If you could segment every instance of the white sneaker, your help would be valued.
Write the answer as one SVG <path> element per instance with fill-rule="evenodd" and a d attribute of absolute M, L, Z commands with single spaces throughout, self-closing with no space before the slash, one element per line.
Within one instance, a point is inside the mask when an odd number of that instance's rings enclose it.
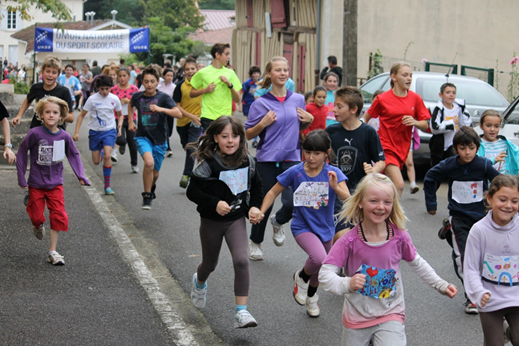
<path fill-rule="evenodd" d="M 36 237 L 40 240 L 42 240 L 44 236 L 45 232 L 45 228 L 43 224 L 38 228 L 37 229 L 34 225 L 33 228 L 33 232 Z"/>
<path fill-rule="evenodd" d="M 132 169 L 132 173 L 138 173 L 139 171 L 139 167 L 137 166 L 132 166 L 131 169 Z"/>
<path fill-rule="evenodd" d="M 52 263 L 54 265 L 63 265 L 65 264 L 64 257 L 59 254 L 60 253 L 54 252 L 53 253 L 49 253 L 47 260 L 48 263 Z"/>
<path fill-rule="evenodd" d="M 244 328 L 255 327 L 257 326 L 257 322 L 251 314 L 246 310 L 239 310 L 235 315 L 234 329 L 235 328 Z"/>
<path fill-rule="evenodd" d="M 275 218 L 274 214 L 270 219 L 273 229 L 273 240 L 276 246 L 280 247 L 283 246 L 286 238 L 285 235 L 283 228 L 283 225 L 278 224 Z"/>
<path fill-rule="evenodd" d="M 252 241 L 250 241 L 249 248 L 249 257 L 251 260 L 258 261 L 263 260 L 263 252 L 261 248 L 261 244 L 257 244 Z"/>
<path fill-rule="evenodd" d="M 417 193 L 419 191 L 419 187 L 415 184 L 412 184 L 410 187 L 410 193 L 413 194 Z"/>
<path fill-rule="evenodd" d="M 306 298 L 306 310 L 308 315 L 313 318 L 319 317 L 320 313 L 320 309 L 317 303 L 318 301 L 318 296 L 316 293 L 314 296 Z"/>
<path fill-rule="evenodd" d="M 111 157 L 111 161 L 114 162 L 118 162 L 117 152 L 114 150 L 112 150 Z"/>
<path fill-rule="evenodd" d="M 299 274 L 301 270 L 297 270 L 299 271 L 296 271 L 293 278 L 294 282 L 294 284 L 293 295 L 296 301 L 299 305 L 304 305 L 307 301 L 307 292 L 309 284 L 309 282 L 305 283 L 303 279 L 299 276 Z"/>
<path fill-rule="evenodd" d="M 193 280 L 192 284 L 191 295 L 190 293 L 191 300 L 195 306 L 196 307 L 200 309 L 204 308 L 206 304 L 207 285 L 207 283 L 205 288 L 201 288 L 201 289 L 197 288 L 195 283 L 197 280 L 197 274 L 196 272 L 193 276 Z"/>

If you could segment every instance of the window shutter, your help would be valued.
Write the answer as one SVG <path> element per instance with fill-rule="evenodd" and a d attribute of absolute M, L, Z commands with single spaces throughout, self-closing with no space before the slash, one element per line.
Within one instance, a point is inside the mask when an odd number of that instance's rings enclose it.
<path fill-rule="evenodd" d="M 16 13 L 16 30 L 22 30 L 23 28 L 23 22 L 21 17 L 21 13 L 22 12 L 18 11 Z"/>
<path fill-rule="evenodd" d="M 286 17 L 285 13 L 284 0 L 270 0 L 271 12 L 271 19 L 272 27 L 286 27 Z"/>
<path fill-rule="evenodd" d="M 7 14 L 8 14 L 6 9 L 2 9 L 1 12 L 1 17 L 2 15 L 1 22 L 1 30 L 7 30 Z"/>

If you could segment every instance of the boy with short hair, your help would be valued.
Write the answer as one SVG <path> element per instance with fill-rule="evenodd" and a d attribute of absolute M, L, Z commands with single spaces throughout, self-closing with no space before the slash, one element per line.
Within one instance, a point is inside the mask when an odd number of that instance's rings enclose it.
<path fill-rule="evenodd" d="M 78 95 L 81 95 L 81 85 L 78 79 L 73 75 L 74 69 L 73 65 L 69 64 L 65 66 L 65 74 L 61 74 L 58 78 L 57 83 L 68 88 L 70 92 L 71 98 L 74 101 Z"/>
<path fill-rule="evenodd" d="M 212 64 L 198 71 L 191 80 L 191 84 L 193 88 L 190 92 L 190 97 L 196 97 L 202 95 L 202 106 L 201 121 L 204 132 L 213 121 L 223 115 L 232 115 L 232 101 L 239 103 L 240 99 L 239 91 L 243 88 L 238 78 L 233 70 L 226 67 L 230 59 L 230 44 L 217 43 L 211 48 Z"/>
<path fill-rule="evenodd" d="M 192 143 L 197 141 L 201 134 L 201 128 L 200 117 L 202 105 L 202 96 L 195 97 L 193 98 L 189 96 L 192 88 L 191 83 L 191 79 L 198 71 L 196 59 L 189 57 L 185 60 L 184 69 L 185 79 L 179 82 L 174 91 L 173 98 L 182 114 L 182 118 L 177 121 L 177 132 L 179 135 L 182 146 L 186 152 L 183 174 L 179 183 L 180 188 L 187 188 L 194 165 L 194 159 L 192 156 L 194 149 L 187 146 L 188 143 Z"/>
<path fill-rule="evenodd" d="M 67 118 L 58 126 L 64 129 L 66 128 L 65 122 L 71 123 L 74 121 L 73 106 L 72 100 L 69 89 L 59 84 L 58 85 L 57 80 L 61 73 L 61 62 L 59 58 L 51 56 L 49 56 L 44 61 L 41 67 L 42 82 L 36 83 L 31 86 L 29 93 L 20 108 L 16 117 L 11 121 L 11 125 L 14 127 L 20 124 L 22 116 L 34 100 L 37 102 L 45 96 L 54 96 L 65 101 L 68 105 L 69 112 Z M 39 126 L 42 124 L 35 113 L 31 122 L 30 127 L 31 129 Z"/>
<path fill-rule="evenodd" d="M 437 208 L 436 192 L 443 180 L 447 179 L 449 187 L 448 196 L 448 205 L 451 228 L 451 238 L 449 244 L 453 247 L 452 257 L 456 274 L 463 283 L 463 265 L 466 242 L 472 225 L 481 219 L 486 215 L 486 208 L 484 202 L 484 193 L 488 188 L 488 182 L 500 173 L 494 169 L 490 160 L 476 155 L 480 145 L 480 139 L 476 132 L 469 126 L 462 126 L 455 134 L 453 140 L 453 146 L 456 156 L 445 159 L 428 171 L 424 179 L 424 190 L 427 212 L 435 216 Z M 464 310 L 468 314 L 478 314 L 476 306 L 467 299 Z"/>
<path fill-rule="evenodd" d="M 334 107 L 333 111 L 338 122 L 327 127 L 326 130 L 330 137 L 332 142 L 332 149 L 336 157 L 336 161 L 331 163 L 335 165 L 348 177 L 347 186 L 351 194 L 353 194 L 357 185 L 364 176 L 371 173 L 379 173 L 383 171 L 385 167 L 385 158 L 379 137 L 375 129 L 371 126 L 359 120 L 364 103 L 361 91 L 355 87 L 348 86 L 337 89 L 336 93 Z M 336 225 L 336 234 L 333 241 L 335 241 L 345 234 L 349 229 L 348 225 L 342 222 Z M 335 214 L 341 211 L 342 201 L 336 200 L 335 207 Z"/>
<path fill-rule="evenodd" d="M 137 92 L 132 95 L 128 111 L 129 114 L 133 114 L 136 107 L 138 114 L 138 127 L 133 121 L 133 117 L 128 117 L 128 129 L 132 131 L 137 131 L 135 138 L 138 150 L 142 157 L 144 162 L 143 176 L 144 192 L 142 193 L 143 199 L 142 210 L 150 210 L 152 201 L 155 197 L 156 182 L 159 176 L 159 172 L 164 158 L 167 147 L 166 143 L 168 131 L 167 116 L 177 118 L 181 118 L 182 115 L 172 98 L 166 94 L 157 90 L 159 79 L 159 73 L 155 68 L 148 66 L 142 72 L 142 84 L 146 90 L 142 92 Z M 119 117 L 119 128 L 121 128 L 123 123 L 123 117 Z"/>
<path fill-rule="evenodd" d="M 115 144 L 118 134 L 120 135 L 121 129 L 119 126 L 119 134 L 116 128 L 116 122 L 114 110 L 117 112 L 119 119 L 123 119 L 122 112 L 122 107 L 119 98 L 110 92 L 113 82 L 112 76 L 100 75 L 96 80 L 96 87 L 99 91 L 88 98 L 77 120 L 75 132 L 73 136 L 74 141 L 79 141 L 79 131 L 83 120 L 88 111 L 90 114 L 90 120 L 88 124 L 89 130 L 89 148 L 92 153 L 92 161 L 97 166 L 103 159 L 104 188 L 105 194 L 110 195 L 115 194 L 110 185 L 112 167 L 111 154 Z M 103 149 L 104 155 L 100 154 Z"/>
<path fill-rule="evenodd" d="M 431 155 L 431 167 L 435 166 L 441 161 L 456 154 L 453 149 L 453 138 L 456 131 L 461 127 L 471 125 L 471 117 L 465 110 L 465 101 L 461 99 L 456 99 L 456 86 L 451 83 L 444 83 L 441 87 L 439 95 L 440 99 L 437 104 L 432 113 L 430 123 L 431 131 L 433 135 L 429 143 Z"/>

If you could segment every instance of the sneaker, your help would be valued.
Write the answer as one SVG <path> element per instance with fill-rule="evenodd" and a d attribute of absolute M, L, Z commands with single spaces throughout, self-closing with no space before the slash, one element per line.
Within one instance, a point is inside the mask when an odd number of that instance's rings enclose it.
<path fill-rule="evenodd" d="M 29 201 L 29 190 L 26 190 L 25 193 L 24 197 L 24 201 L 23 202 L 25 206 L 27 206 Z"/>
<path fill-rule="evenodd" d="M 240 310 L 235 314 L 235 318 L 234 327 L 237 328 L 244 328 L 255 327 L 257 326 L 257 322 L 251 314 L 246 310 Z"/>
<path fill-rule="evenodd" d="M 257 148 L 258 144 L 258 141 L 257 140 L 253 140 L 252 144 L 252 148 Z"/>
<path fill-rule="evenodd" d="M 257 244 L 252 241 L 250 241 L 249 248 L 249 257 L 251 260 L 258 261 L 263 260 L 263 252 L 261 248 L 261 244 Z"/>
<path fill-rule="evenodd" d="M 104 190 L 106 195 L 114 195 L 114 192 L 112 188 L 110 187 L 105 187 L 105 189 Z"/>
<path fill-rule="evenodd" d="M 185 189 L 186 188 L 187 188 L 190 177 L 187 175 L 183 175 L 179 183 L 179 185 L 180 187 Z"/>
<path fill-rule="evenodd" d="M 118 149 L 119 153 L 119 154 L 124 155 L 126 148 L 126 146 L 125 145 L 121 145 L 121 147 L 120 145 Z"/>
<path fill-rule="evenodd" d="M 307 300 L 307 292 L 309 284 L 310 283 L 305 283 L 303 279 L 299 276 L 301 270 L 297 270 L 299 271 L 296 271 L 293 277 L 294 282 L 294 286 L 293 293 L 294 298 L 299 305 L 305 305 L 305 304 Z"/>
<path fill-rule="evenodd" d="M 278 224 L 275 218 L 274 214 L 270 219 L 273 229 L 273 240 L 275 245 L 279 247 L 283 246 L 286 238 L 285 235 L 283 228 L 283 225 Z"/>
<path fill-rule="evenodd" d="M 442 240 L 444 240 L 448 237 L 450 237 L 451 231 L 451 226 L 450 222 L 449 217 L 446 217 L 442 222 L 442 227 L 439 231 L 438 233 L 438 237 Z"/>
<path fill-rule="evenodd" d="M 138 173 L 139 171 L 139 167 L 137 166 L 131 166 L 132 172 L 133 173 Z"/>
<path fill-rule="evenodd" d="M 156 195 L 155 192 L 156 188 L 156 184 L 153 184 L 151 190 L 152 199 L 156 199 Z"/>
<path fill-rule="evenodd" d="M 114 162 L 118 162 L 117 152 L 116 151 L 112 151 L 111 157 L 111 161 Z"/>
<path fill-rule="evenodd" d="M 467 300 L 465 304 L 465 313 L 473 315 L 477 315 L 478 313 L 478 311 L 476 305 L 474 304 L 469 300 Z"/>
<path fill-rule="evenodd" d="M 410 193 L 413 194 L 417 193 L 419 191 L 419 187 L 415 185 L 414 185 L 410 187 Z"/>
<path fill-rule="evenodd" d="M 190 295 L 192 303 L 198 308 L 201 309 L 205 307 L 206 303 L 207 286 L 207 284 L 205 288 L 201 288 L 201 289 L 197 288 L 195 283 L 197 280 L 197 273 L 193 274 L 193 279 L 191 293 Z"/>
<path fill-rule="evenodd" d="M 146 210 L 150 210 L 151 208 L 152 201 L 152 197 L 151 193 L 143 192 L 142 194 L 143 198 L 143 202 L 141 208 L 141 209 Z"/>
<path fill-rule="evenodd" d="M 172 157 L 173 156 L 173 152 L 171 150 L 167 150 L 166 153 L 166 157 Z"/>
<path fill-rule="evenodd" d="M 314 296 L 306 298 L 306 309 L 308 316 L 312 317 L 313 318 L 319 317 L 320 313 L 320 309 L 317 303 L 318 301 L 318 296 L 316 293 Z"/>
<path fill-rule="evenodd" d="M 62 256 L 58 253 L 54 251 L 53 253 L 49 253 L 47 260 L 48 263 L 52 263 L 54 265 L 63 265 L 65 264 L 64 257 Z"/>
<path fill-rule="evenodd" d="M 43 224 L 41 224 L 39 228 L 35 228 L 37 227 L 33 226 L 33 231 L 35 236 L 40 240 L 42 240 L 44 236 L 45 232 L 45 228 Z"/>

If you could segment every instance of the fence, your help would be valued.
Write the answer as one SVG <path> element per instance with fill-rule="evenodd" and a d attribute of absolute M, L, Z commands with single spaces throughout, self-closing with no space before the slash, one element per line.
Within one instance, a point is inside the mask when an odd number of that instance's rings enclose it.
<path fill-rule="evenodd" d="M 461 65 L 461 75 L 467 76 L 471 76 L 487 82 L 489 84 L 493 86 L 494 86 L 494 69 L 490 69 L 475 67 L 471 66 Z"/>
<path fill-rule="evenodd" d="M 457 74 L 458 72 L 458 66 L 454 64 L 432 63 L 434 62 L 425 62 L 425 71 L 430 72 L 436 72 L 448 74 Z"/>

